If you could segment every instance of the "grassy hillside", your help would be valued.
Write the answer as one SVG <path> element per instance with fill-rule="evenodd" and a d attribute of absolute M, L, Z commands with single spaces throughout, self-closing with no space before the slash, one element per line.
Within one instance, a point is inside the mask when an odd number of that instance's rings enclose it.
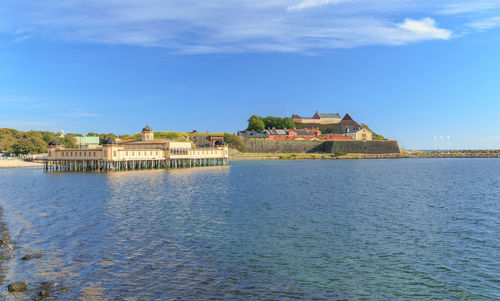
<path fill-rule="evenodd" d="M 372 132 L 373 136 L 373 139 L 376 140 L 385 140 L 387 139 L 383 136 L 374 132 L 374 131 L 369 128 L 369 126 L 363 123 L 360 125 L 367 130 Z"/>

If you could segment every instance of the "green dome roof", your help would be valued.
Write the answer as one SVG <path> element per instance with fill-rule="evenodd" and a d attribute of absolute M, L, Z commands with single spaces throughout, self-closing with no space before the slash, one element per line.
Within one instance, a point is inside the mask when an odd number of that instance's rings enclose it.
<path fill-rule="evenodd" d="M 145 126 L 147 127 L 144 127 L 142 131 L 144 132 L 147 131 L 152 131 L 152 130 L 149 126 Z"/>

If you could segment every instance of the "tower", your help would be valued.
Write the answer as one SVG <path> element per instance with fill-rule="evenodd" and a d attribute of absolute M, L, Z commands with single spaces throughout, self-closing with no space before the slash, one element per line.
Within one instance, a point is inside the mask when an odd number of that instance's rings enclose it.
<path fill-rule="evenodd" d="M 151 140 L 154 139 L 154 134 L 152 130 L 149 126 L 145 126 L 147 127 L 144 127 L 141 133 L 142 135 L 142 140 L 145 141 Z"/>

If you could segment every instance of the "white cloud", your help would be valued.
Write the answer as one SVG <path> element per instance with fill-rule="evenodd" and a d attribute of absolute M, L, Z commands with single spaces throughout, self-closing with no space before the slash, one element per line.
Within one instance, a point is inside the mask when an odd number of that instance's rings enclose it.
<path fill-rule="evenodd" d="M 500 26 L 500 17 L 490 17 L 492 18 L 488 18 L 469 23 L 468 25 L 473 28 L 477 30 L 485 30 L 495 28 Z"/>
<path fill-rule="evenodd" d="M 444 29 L 437 28 L 434 20 L 430 18 L 425 18 L 421 20 L 405 19 L 404 23 L 398 25 L 399 28 L 403 29 L 408 31 L 408 38 L 415 41 L 419 40 L 442 39 L 446 40 L 450 39 L 451 35 L 451 31 Z"/>
<path fill-rule="evenodd" d="M 337 4 L 343 2 L 343 0 L 304 0 L 296 4 L 292 5 L 287 8 L 288 11 L 307 9 L 305 8 L 310 8 L 322 6 L 330 4 Z"/>
<path fill-rule="evenodd" d="M 274 0 L 265 1 L 245 0 L 183 0 L 73 0 L 69 1 L 47 0 L 42 2 L 33 0 L 16 0 L 0 7 L 0 33 L 9 34 L 20 43 L 30 39 L 38 39 L 88 43 L 127 45 L 147 47 L 162 47 L 176 53 L 230 53 L 253 52 L 319 52 L 368 45 L 403 45 L 431 39 L 445 40 L 456 36 L 469 23 L 479 28 L 488 28 L 486 23 L 479 23 L 495 16 L 489 15 L 500 3 L 486 0 L 479 1 L 474 5 L 465 0 L 436 0 L 432 1 L 408 0 Z M 437 27 L 436 23 L 445 14 L 448 24 L 454 24 L 448 28 Z M 425 17 L 415 21 L 415 15 Z M 459 13 L 453 23 L 449 20 Z M 476 15 L 479 10 L 482 16 Z"/>
<path fill-rule="evenodd" d="M 481 12 L 490 10 L 500 8 L 500 1 L 496 0 L 477 0 L 473 1 L 460 1 L 446 5 L 442 9 L 439 13 L 450 15 L 461 14 Z"/>

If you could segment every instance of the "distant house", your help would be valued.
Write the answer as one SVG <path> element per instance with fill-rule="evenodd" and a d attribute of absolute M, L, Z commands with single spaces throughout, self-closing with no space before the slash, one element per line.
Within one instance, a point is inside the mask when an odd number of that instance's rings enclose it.
<path fill-rule="evenodd" d="M 318 129 L 314 129 L 314 131 L 310 129 L 292 129 L 294 130 L 289 130 L 288 133 L 289 140 L 301 139 L 308 140 L 315 138 L 321 134 Z"/>
<path fill-rule="evenodd" d="M 74 138 L 76 148 L 81 149 L 94 149 L 98 147 L 99 145 L 99 137 L 85 136 L 78 136 Z"/>
<path fill-rule="evenodd" d="M 268 139 L 271 140 L 287 140 L 288 135 L 288 131 L 284 129 L 269 129 L 264 131 L 268 134 Z"/>
<path fill-rule="evenodd" d="M 356 121 L 352 119 L 350 115 L 347 112 L 344 117 L 340 122 L 340 123 L 332 125 L 331 129 L 331 133 L 334 134 L 341 134 L 343 135 L 349 132 L 354 132 L 363 128 Z"/>
<path fill-rule="evenodd" d="M 347 112 L 346 114 L 342 120 L 341 119 L 340 123 L 346 131 L 344 132 L 354 131 L 362 128 L 356 121 L 355 122 Z"/>
<path fill-rule="evenodd" d="M 373 133 L 366 129 L 363 128 L 348 132 L 347 131 L 346 135 L 354 140 L 370 141 L 373 140 Z"/>
<path fill-rule="evenodd" d="M 320 113 L 316 112 L 313 116 L 314 117 L 302 117 L 298 115 L 292 115 L 292 119 L 295 123 L 306 124 L 318 125 L 319 124 L 333 124 L 338 123 L 342 120 L 341 119 L 340 115 L 337 113 Z"/>
<path fill-rule="evenodd" d="M 238 131 L 237 135 L 243 138 L 262 139 L 267 139 L 269 138 L 269 134 L 265 131 Z"/>
<path fill-rule="evenodd" d="M 318 138 L 322 133 L 317 129 L 268 129 L 263 131 L 239 131 L 237 136 L 247 139 L 265 139 L 277 141 L 290 140 L 309 140 Z"/>

